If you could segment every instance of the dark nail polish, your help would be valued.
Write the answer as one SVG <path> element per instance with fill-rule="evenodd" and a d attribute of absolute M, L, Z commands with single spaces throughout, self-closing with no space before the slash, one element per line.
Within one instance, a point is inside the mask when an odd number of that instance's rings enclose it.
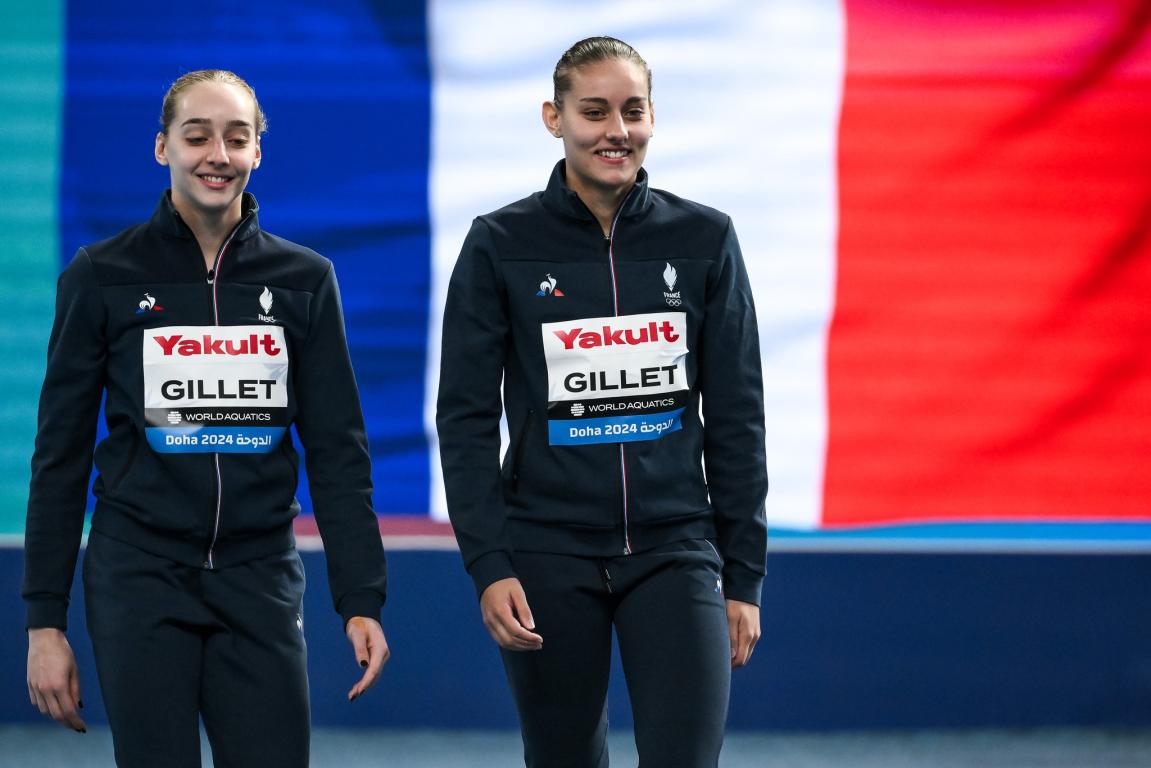
<path fill-rule="evenodd" d="M 78 728 L 80 729 L 76 729 L 77 732 L 83 734 L 87 733 L 86 732 L 86 728 Z"/>
<path fill-rule="evenodd" d="M 79 700 L 78 703 L 79 708 L 83 709 L 84 708 L 84 704 L 82 700 Z"/>
<path fill-rule="evenodd" d="M 361 660 L 359 665 L 363 668 L 367 668 L 369 663 L 367 660 Z"/>

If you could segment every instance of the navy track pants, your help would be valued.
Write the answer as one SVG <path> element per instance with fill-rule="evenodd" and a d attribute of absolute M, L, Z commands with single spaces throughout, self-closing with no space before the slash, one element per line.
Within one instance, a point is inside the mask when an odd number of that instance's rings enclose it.
<path fill-rule="evenodd" d="M 544 644 L 541 651 L 501 652 L 520 716 L 527 768 L 604 768 L 608 765 L 606 696 L 610 669 L 612 631 L 615 627 L 635 724 L 635 737 L 641 768 L 715 768 L 722 744 L 730 687 L 730 642 L 720 575 L 722 562 L 713 545 L 707 540 L 687 540 L 637 554 L 601 559 L 541 553 L 514 553 L 513 562 Z"/>
<path fill-rule="evenodd" d="M 99 680 L 113 736 L 117 765 L 121 768 L 201 768 L 199 723 L 202 716 L 216 768 L 250 768 L 256 766 L 303 768 L 309 764 L 309 703 L 301 609 L 305 576 L 295 549 L 223 569 L 209 570 L 182 565 L 92 531 L 83 563 L 88 629 L 93 643 Z"/>

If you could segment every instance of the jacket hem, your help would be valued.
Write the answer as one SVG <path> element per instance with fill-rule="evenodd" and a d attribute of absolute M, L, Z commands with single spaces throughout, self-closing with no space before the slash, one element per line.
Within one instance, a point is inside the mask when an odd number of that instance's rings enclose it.
<path fill-rule="evenodd" d="M 631 523 L 627 530 L 630 548 L 625 547 L 625 533 L 622 525 L 608 528 L 569 527 L 548 522 L 509 518 L 507 526 L 514 550 L 526 552 L 542 552 L 590 557 L 609 557 L 641 552 L 671 543 L 691 539 L 714 539 L 717 534 L 710 511 L 702 515 L 648 523 Z"/>
<path fill-rule="evenodd" d="M 92 530 L 150 553 L 187 566 L 208 568 L 208 539 L 177 539 L 170 532 L 153 529 L 121 514 L 102 516 L 98 514 L 93 516 Z M 226 537 L 218 539 L 212 547 L 211 569 L 224 568 L 292 549 L 296 545 L 290 521 L 277 528 L 240 537 Z"/>

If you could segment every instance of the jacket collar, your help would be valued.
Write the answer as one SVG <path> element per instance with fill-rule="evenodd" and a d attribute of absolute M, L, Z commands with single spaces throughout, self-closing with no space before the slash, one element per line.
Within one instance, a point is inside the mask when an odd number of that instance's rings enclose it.
<path fill-rule="evenodd" d="M 163 193 L 152 218 L 152 224 L 168 234 L 182 238 L 192 238 L 193 234 L 176 209 L 171 200 L 171 189 Z M 233 240 L 245 240 L 259 231 L 258 212 L 259 207 L 255 196 L 245 191 L 242 195 L 242 217 Z"/>
<path fill-rule="evenodd" d="M 594 220 L 594 216 L 574 191 L 569 188 L 565 181 L 566 161 L 561 159 L 554 167 L 543 195 L 543 201 L 546 206 L 562 214 L 579 219 Z M 645 169 L 641 168 L 637 175 L 636 183 L 625 198 L 619 215 L 621 219 L 631 218 L 645 212 L 651 203 L 651 196 L 648 184 L 648 175 Z"/>

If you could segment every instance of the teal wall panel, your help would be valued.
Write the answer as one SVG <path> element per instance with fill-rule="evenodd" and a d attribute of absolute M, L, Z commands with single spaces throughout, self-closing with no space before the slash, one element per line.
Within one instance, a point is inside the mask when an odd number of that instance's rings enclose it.
<path fill-rule="evenodd" d="M 44 366 L 46 342 L 51 324 L 55 281 L 58 270 L 57 201 L 62 94 L 64 10 L 61 2 L 28 3 L 0 0 L 0 135 L 0 237 L 0 350 L 0 535 L 20 534 L 23 529 L 31 453 L 35 434 L 36 404 Z"/>

